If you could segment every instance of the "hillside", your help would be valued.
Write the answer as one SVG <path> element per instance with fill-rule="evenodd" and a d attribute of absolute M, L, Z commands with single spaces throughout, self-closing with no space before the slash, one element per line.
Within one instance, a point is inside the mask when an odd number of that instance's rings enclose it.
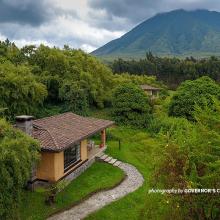
<path fill-rule="evenodd" d="M 220 55 L 220 13 L 212 11 L 204 10 L 189 11 L 181 10 L 177 10 L 166 13 L 158 14 L 140 24 L 120 38 L 112 41 L 91 53 L 94 55 L 105 57 L 112 57 L 135 58 L 141 57 L 145 55 L 146 51 L 151 51 L 157 55 L 186 56 L 192 55 L 197 56 Z"/>

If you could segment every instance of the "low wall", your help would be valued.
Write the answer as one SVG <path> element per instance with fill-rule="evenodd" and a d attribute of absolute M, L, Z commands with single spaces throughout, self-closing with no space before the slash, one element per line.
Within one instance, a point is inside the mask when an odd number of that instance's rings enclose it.
<path fill-rule="evenodd" d="M 63 180 L 71 181 L 75 179 L 82 173 L 87 169 L 95 162 L 95 158 L 91 159 L 87 161 L 79 167 L 70 173 L 70 174 L 63 178 Z"/>

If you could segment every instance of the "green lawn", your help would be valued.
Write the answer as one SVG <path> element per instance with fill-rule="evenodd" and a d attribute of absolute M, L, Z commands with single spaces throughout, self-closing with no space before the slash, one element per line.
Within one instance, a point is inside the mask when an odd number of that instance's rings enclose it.
<path fill-rule="evenodd" d="M 107 153 L 116 158 L 122 161 L 127 162 L 136 166 L 139 171 L 143 174 L 145 181 L 144 185 L 139 189 L 135 192 L 111 204 L 97 212 L 87 217 L 86 219 L 93 220 L 101 220 L 105 219 L 112 220 L 129 219 L 133 220 L 138 219 L 142 219 L 146 220 L 151 219 L 155 220 L 158 219 L 163 219 L 162 216 L 168 210 L 167 208 L 168 204 L 164 196 L 157 194 L 148 194 L 149 187 L 149 183 L 151 180 L 154 173 L 154 163 L 158 160 L 157 156 L 160 155 L 160 150 L 163 145 L 159 140 L 151 138 L 145 130 L 139 130 L 128 128 L 121 127 L 111 128 L 110 133 L 117 137 L 120 137 L 121 141 L 121 149 L 119 149 L 118 142 L 111 140 L 108 142 L 108 146 Z"/>
<path fill-rule="evenodd" d="M 45 191 L 39 190 L 36 192 L 24 191 L 22 197 L 22 203 L 19 211 L 21 215 L 20 219 L 25 220 L 41 220 L 46 219 L 46 217 L 55 212 L 62 209 L 70 207 L 88 196 L 92 193 L 97 191 L 114 187 L 117 184 L 123 179 L 125 175 L 120 169 L 104 163 L 95 162 L 91 167 L 76 179 L 69 184 L 63 191 L 59 193 L 56 199 L 56 205 L 52 206 L 45 205 Z"/>

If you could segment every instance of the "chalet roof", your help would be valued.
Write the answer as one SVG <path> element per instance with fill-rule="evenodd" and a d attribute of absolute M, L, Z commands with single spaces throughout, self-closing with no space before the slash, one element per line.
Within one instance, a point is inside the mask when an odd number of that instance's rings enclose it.
<path fill-rule="evenodd" d="M 158 91 L 162 89 L 154 87 L 153 87 L 149 85 L 145 84 L 146 85 L 140 85 L 140 87 L 144 90 L 157 90 Z"/>
<path fill-rule="evenodd" d="M 33 121 L 33 130 L 32 135 L 35 139 L 39 140 L 41 145 L 41 149 L 47 151 L 53 151 L 57 152 L 62 151 L 67 148 L 74 143 L 78 143 L 82 140 L 114 124 L 114 122 L 107 120 L 84 117 L 69 112 L 51 117 L 48 117 L 36 120 Z"/>

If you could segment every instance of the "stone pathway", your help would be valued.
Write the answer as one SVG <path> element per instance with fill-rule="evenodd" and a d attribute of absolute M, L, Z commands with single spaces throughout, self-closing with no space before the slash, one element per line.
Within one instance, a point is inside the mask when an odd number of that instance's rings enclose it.
<path fill-rule="evenodd" d="M 108 156 L 108 155 L 103 154 L 97 157 L 97 159 L 108 163 L 118 167 L 124 171 L 127 176 L 127 177 L 121 184 L 110 190 L 103 191 L 96 194 L 95 194 L 86 200 L 79 204 L 61 213 L 55 215 L 47 219 L 50 220 L 79 220 L 84 218 L 90 214 L 100 209 L 114 201 L 115 201 L 136 190 L 137 189 L 142 185 L 144 181 L 143 177 L 135 167 L 129 164 L 119 161 Z"/>

